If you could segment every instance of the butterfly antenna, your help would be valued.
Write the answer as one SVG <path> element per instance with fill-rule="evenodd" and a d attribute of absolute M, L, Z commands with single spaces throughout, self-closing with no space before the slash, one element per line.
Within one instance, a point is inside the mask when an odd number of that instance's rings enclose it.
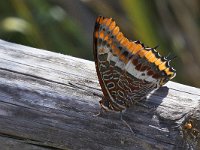
<path fill-rule="evenodd" d="M 153 48 L 154 49 L 156 49 L 160 46 L 158 45 Z"/>
<path fill-rule="evenodd" d="M 166 57 L 168 60 L 170 58 L 171 52 L 169 52 Z"/>
<path fill-rule="evenodd" d="M 172 60 L 178 58 L 178 56 L 176 55 L 174 56 L 169 60 Z"/>
<path fill-rule="evenodd" d="M 123 118 L 123 115 L 121 110 L 120 114 L 120 118 L 123 123 L 129 128 L 132 133 L 134 133 L 131 127 Z"/>
<path fill-rule="evenodd" d="M 176 54 L 174 57 L 173 55 L 170 59 L 169 56 L 167 59 L 171 61 L 172 60 L 178 57 Z"/>

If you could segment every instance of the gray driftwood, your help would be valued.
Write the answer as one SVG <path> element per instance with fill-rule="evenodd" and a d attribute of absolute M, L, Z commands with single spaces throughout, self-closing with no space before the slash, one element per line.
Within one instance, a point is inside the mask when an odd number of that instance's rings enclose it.
<path fill-rule="evenodd" d="M 192 149 L 196 150 L 200 149 L 200 89 L 184 85 L 178 83 L 170 82 L 163 87 L 156 91 L 151 93 L 143 103 L 150 108 L 138 105 L 134 106 L 126 111 L 123 116 L 134 131 L 134 135 L 123 123 L 120 119 L 120 115 L 115 113 L 104 113 L 98 117 L 93 116 L 98 113 L 100 109 L 98 101 L 101 99 L 102 93 L 97 79 L 94 62 L 63 55 L 7 42 L 0 40 L 0 150 L 10 149 L 19 150 L 43 150 L 56 149 L 60 150 L 69 149 L 121 149 L 144 150 L 155 150 L 160 149 L 164 150 L 185 149 Z"/>

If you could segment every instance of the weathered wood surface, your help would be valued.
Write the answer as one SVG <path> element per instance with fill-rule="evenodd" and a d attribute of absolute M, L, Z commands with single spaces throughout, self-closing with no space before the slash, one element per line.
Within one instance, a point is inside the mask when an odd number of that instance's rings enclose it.
<path fill-rule="evenodd" d="M 0 149 L 4 150 L 8 149 L 23 150 L 21 149 L 34 150 L 38 149 L 42 150 L 57 149 L 61 150 L 66 149 L 121 149 L 144 150 L 155 150 L 159 149 L 166 150 L 178 149 L 182 150 L 187 149 L 192 149 L 196 150 L 200 149 L 199 135 L 200 125 L 200 89 L 172 82 L 170 82 L 163 87 L 149 95 L 144 104 L 155 109 L 150 109 L 140 106 L 135 106 L 129 109 L 125 112 L 123 117 L 133 129 L 135 134 L 132 134 L 128 128 L 121 122 L 119 114 L 107 113 L 97 117 L 92 116 L 100 111 L 98 102 L 101 98 L 102 94 L 97 78 L 95 69 L 94 62 L 54 53 L 7 42 L 0 40 Z M 191 122 L 192 126 L 189 126 Z M 187 129 L 185 125 L 188 125 Z"/>

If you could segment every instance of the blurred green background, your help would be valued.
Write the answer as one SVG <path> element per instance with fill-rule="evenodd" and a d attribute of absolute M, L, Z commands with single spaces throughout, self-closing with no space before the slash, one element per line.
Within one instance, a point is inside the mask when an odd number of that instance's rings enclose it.
<path fill-rule="evenodd" d="M 95 19 L 98 15 L 101 15 L 114 18 L 121 29 L 121 30 L 129 39 L 142 41 L 146 46 L 153 47 L 160 45 L 158 51 L 163 55 L 170 53 L 178 56 L 171 64 L 177 71 L 177 75 L 174 81 L 185 84 L 200 87 L 200 51 L 199 47 L 200 41 L 200 1 L 196 0 L 0 0 L 0 39 L 25 45 L 74 56 L 90 60 L 93 60 L 92 45 L 92 36 Z"/>

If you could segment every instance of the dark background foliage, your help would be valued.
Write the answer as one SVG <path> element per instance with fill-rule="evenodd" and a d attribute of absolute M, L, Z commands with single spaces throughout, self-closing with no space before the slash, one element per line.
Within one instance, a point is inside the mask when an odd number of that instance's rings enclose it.
<path fill-rule="evenodd" d="M 153 47 L 160 45 L 158 50 L 162 55 L 166 55 L 170 53 L 173 55 L 177 55 L 177 57 L 171 64 L 177 71 L 177 75 L 174 81 L 195 86 L 200 87 L 200 51 L 199 47 L 200 41 L 200 1 L 196 0 L 114 0 L 0 0 L 0 38 L 5 40 L 30 46 L 44 49 L 90 60 L 93 60 L 92 47 L 92 34 L 95 20 L 98 15 L 101 15 L 114 18 L 121 28 L 121 30 L 129 39 L 142 41 L 146 46 Z"/>

